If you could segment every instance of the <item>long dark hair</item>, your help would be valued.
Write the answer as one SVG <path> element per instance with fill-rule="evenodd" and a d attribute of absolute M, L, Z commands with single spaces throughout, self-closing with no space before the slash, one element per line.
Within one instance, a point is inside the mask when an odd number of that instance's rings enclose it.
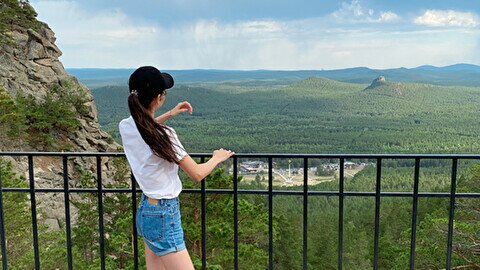
<path fill-rule="evenodd" d="M 146 67 L 141 67 L 134 71 L 130 77 L 129 82 L 129 86 L 130 94 L 128 98 L 128 105 L 130 112 L 143 139 L 150 147 L 153 153 L 159 157 L 171 162 L 178 164 L 179 162 L 176 157 L 173 143 L 167 131 L 167 128 L 173 136 L 173 132 L 165 125 L 157 123 L 151 116 L 147 110 L 152 102 L 153 99 L 164 93 L 166 89 L 166 85 L 162 78 L 160 71 L 154 67 L 148 66 Z M 173 78 L 172 83 L 173 86 Z"/>

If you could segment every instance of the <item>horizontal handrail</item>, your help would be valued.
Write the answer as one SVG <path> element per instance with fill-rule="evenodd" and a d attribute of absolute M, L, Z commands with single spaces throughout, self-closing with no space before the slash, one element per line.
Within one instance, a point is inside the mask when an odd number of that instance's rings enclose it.
<path fill-rule="evenodd" d="M 391 154 L 387 153 L 381 154 L 356 153 L 352 154 L 316 154 L 294 153 L 235 153 L 234 157 L 241 158 L 267 158 L 269 157 L 276 158 L 350 158 L 354 159 L 361 158 L 375 159 L 379 158 L 386 159 L 412 159 L 416 158 L 427 159 L 480 159 L 480 154 L 426 154 L 422 153 L 400 154 Z M 87 156 L 120 157 L 125 156 L 125 152 L 11 152 L 5 151 L 7 152 L 0 152 L 0 156 Z M 190 156 L 195 157 L 207 157 L 212 156 L 212 153 L 189 153 Z"/>

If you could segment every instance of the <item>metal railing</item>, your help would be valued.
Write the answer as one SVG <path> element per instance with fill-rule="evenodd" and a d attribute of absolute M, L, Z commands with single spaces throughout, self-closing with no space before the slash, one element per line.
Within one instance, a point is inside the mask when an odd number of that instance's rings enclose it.
<path fill-rule="evenodd" d="M 206 194 L 233 194 L 234 262 L 234 269 L 238 269 L 238 194 L 258 194 L 268 196 L 268 252 L 269 256 L 268 269 L 273 269 L 273 195 L 303 195 L 303 269 L 307 269 L 307 234 L 308 196 L 337 196 L 339 200 L 338 227 L 338 269 L 342 269 L 344 198 L 350 196 L 375 197 L 374 269 L 378 269 L 378 255 L 380 197 L 409 197 L 413 198 L 411 226 L 410 257 L 410 269 L 415 269 L 415 251 L 418 197 L 449 197 L 450 203 L 448 226 L 448 242 L 446 248 L 446 269 L 451 269 L 453 226 L 455 203 L 455 198 L 480 198 L 480 193 L 456 193 L 456 187 L 458 160 L 480 160 L 480 155 L 460 154 L 236 154 L 233 158 L 233 189 L 206 189 L 203 180 L 200 189 L 183 189 L 183 193 L 201 193 L 201 237 L 202 269 L 206 269 Z M 68 269 L 73 269 L 70 206 L 70 193 L 96 192 L 98 199 L 100 257 L 101 261 L 101 269 L 105 269 L 104 226 L 103 219 L 103 193 L 131 193 L 132 197 L 131 204 L 133 217 L 132 222 L 132 228 L 134 252 L 134 267 L 138 270 L 138 246 L 135 225 L 135 217 L 137 206 L 137 193 L 142 192 L 136 189 L 135 180 L 131 174 L 131 188 L 104 188 L 102 182 L 101 157 L 125 157 L 124 153 L 106 152 L 0 152 L 0 156 L 26 156 L 28 160 L 29 188 L 2 187 L 0 171 L 0 235 L 2 262 L 3 269 L 7 269 L 7 257 L 5 231 L 3 203 L 2 198 L 3 192 L 26 192 L 30 194 L 32 228 L 35 268 L 40 270 L 40 261 L 38 245 L 38 235 L 36 205 L 36 193 L 47 192 L 55 192 L 64 194 L 66 232 L 66 243 L 68 263 Z M 288 158 L 303 159 L 303 171 L 308 172 L 308 159 L 336 159 L 339 163 L 339 191 L 308 191 L 308 173 L 303 173 L 303 191 L 295 190 L 273 190 L 273 162 L 274 158 Z M 382 159 L 415 159 L 414 172 L 414 183 L 413 192 L 381 192 Z M 451 185 L 450 192 L 419 192 L 419 181 L 420 161 L 427 159 L 440 159 L 452 161 L 451 174 Z M 365 159 L 376 160 L 376 187 L 374 192 L 356 191 L 344 191 L 344 167 L 346 159 Z M 268 190 L 246 190 L 238 189 L 238 158 L 268 158 Z M 34 180 L 33 156 L 58 156 L 63 158 L 63 188 L 36 188 Z M 97 188 L 69 188 L 67 157 L 96 157 Z M 192 157 L 200 158 L 202 163 L 212 154 L 191 154 Z"/>

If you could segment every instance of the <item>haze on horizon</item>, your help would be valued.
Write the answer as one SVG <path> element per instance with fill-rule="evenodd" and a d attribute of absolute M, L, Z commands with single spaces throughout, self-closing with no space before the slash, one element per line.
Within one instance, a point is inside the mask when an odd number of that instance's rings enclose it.
<path fill-rule="evenodd" d="M 427 65 L 444 66 L 459 63 L 480 64 L 480 6 L 473 1 L 434 1 L 430 0 L 412 1 L 351 0 L 342 2 L 331 0 L 319 2 L 313 0 L 298 2 L 282 0 L 248 1 L 244 2 L 207 0 L 201 3 L 193 0 L 140 2 L 107 0 L 103 1 L 87 0 L 30 0 L 38 15 L 39 20 L 46 22 L 56 34 L 57 44 L 64 54 L 60 59 L 67 68 L 130 68 L 142 65 L 154 65 L 162 69 L 177 70 L 182 69 L 277 70 L 307 70 L 336 69 L 362 66 L 379 69 Z"/>

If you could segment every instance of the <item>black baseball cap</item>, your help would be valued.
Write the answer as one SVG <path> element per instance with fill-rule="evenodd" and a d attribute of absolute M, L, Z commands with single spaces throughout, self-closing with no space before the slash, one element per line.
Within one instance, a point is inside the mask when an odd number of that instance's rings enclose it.
<path fill-rule="evenodd" d="M 172 88 L 174 85 L 174 80 L 172 76 L 168 73 L 159 71 L 158 69 L 152 66 L 143 66 L 136 69 L 131 75 L 129 79 L 129 85 L 130 91 L 135 90 L 142 92 L 146 91 L 152 93 L 161 92 L 166 89 Z"/>

